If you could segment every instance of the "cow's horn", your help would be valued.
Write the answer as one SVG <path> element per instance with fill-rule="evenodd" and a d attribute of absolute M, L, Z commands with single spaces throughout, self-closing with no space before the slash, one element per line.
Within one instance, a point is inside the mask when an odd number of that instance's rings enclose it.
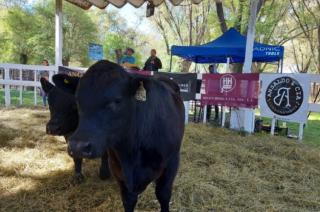
<path fill-rule="evenodd" d="M 136 92 L 135 96 L 136 100 L 141 101 L 146 101 L 146 91 L 143 84 L 143 81 L 140 81 L 140 84 Z"/>

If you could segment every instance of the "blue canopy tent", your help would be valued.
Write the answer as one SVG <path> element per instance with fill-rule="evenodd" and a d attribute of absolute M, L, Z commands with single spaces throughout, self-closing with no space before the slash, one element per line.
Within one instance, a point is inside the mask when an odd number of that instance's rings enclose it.
<path fill-rule="evenodd" d="M 171 53 L 170 72 L 171 70 L 172 56 L 174 55 L 196 63 L 243 63 L 245 59 L 246 43 L 246 37 L 242 35 L 234 28 L 230 28 L 229 30 L 222 35 L 216 39 L 208 43 L 200 45 L 190 46 L 179 46 L 173 45 L 171 49 Z M 269 45 L 256 42 L 254 42 L 253 53 L 253 62 L 279 62 L 283 60 L 284 51 L 284 47 L 282 46 Z M 282 64 L 281 66 L 281 73 L 282 71 Z"/>

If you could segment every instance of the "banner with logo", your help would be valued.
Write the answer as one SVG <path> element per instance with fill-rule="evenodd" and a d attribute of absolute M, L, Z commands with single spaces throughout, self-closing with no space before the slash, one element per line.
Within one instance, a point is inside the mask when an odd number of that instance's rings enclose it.
<path fill-rule="evenodd" d="M 247 74 L 243 74 L 232 73 L 228 74 L 203 74 L 202 80 L 201 95 L 201 105 L 218 105 L 234 107 L 254 108 L 258 106 L 259 84 L 259 74 L 253 73 Z"/>
<path fill-rule="evenodd" d="M 306 74 L 261 74 L 260 78 L 262 85 L 261 91 L 259 99 L 259 103 L 261 111 L 261 116 L 266 117 L 274 118 L 280 120 L 287 121 L 291 121 L 300 123 L 304 123 L 307 121 L 308 109 L 310 86 L 310 75 Z"/>
<path fill-rule="evenodd" d="M 178 73 L 158 72 L 154 72 L 154 76 L 157 77 L 162 76 L 167 77 L 176 82 L 180 88 L 180 92 L 183 99 L 183 101 L 188 101 L 193 100 L 195 99 L 197 82 L 197 74 L 195 73 Z"/>

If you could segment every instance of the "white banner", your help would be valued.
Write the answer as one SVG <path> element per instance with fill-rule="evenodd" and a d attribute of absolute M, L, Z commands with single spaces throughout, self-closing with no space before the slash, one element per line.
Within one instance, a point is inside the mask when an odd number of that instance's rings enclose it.
<path fill-rule="evenodd" d="M 307 119 L 310 87 L 310 81 L 311 75 L 305 74 L 260 74 L 261 88 L 261 92 L 259 96 L 259 103 L 261 112 L 261 116 L 266 117 L 274 118 L 279 120 L 295 122 L 302 123 L 306 123 Z"/>

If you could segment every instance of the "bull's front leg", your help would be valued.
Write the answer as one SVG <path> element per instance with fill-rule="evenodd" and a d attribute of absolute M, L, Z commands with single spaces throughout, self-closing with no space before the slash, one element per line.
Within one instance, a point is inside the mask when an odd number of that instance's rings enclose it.
<path fill-rule="evenodd" d="M 84 181 L 84 177 L 81 172 L 82 168 L 82 158 L 73 158 L 74 162 L 74 169 L 75 167 L 74 171 L 75 171 L 73 178 L 73 182 L 76 184 L 79 184 L 83 182 Z"/>
<path fill-rule="evenodd" d="M 177 155 L 177 156 L 171 159 L 159 179 L 157 179 L 156 184 L 156 188 L 155 190 L 156 196 L 160 204 L 161 208 L 161 212 L 169 212 L 169 205 L 171 197 L 173 183 L 178 170 L 179 162 L 179 155 Z"/>
<path fill-rule="evenodd" d="M 136 192 L 129 191 L 126 186 L 122 181 L 118 181 L 120 187 L 121 193 L 121 197 L 124 209 L 125 209 L 125 212 L 134 212 L 134 209 L 137 202 L 138 197 L 138 193 Z"/>
<path fill-rule="evenodd" d="M 106 152 L 101 158 L 101 163 L 100 167 L 99 176 L 101 180 L 105 180 L 110 178 L 110 172 L 108 162 L 108 153 Z"/>

